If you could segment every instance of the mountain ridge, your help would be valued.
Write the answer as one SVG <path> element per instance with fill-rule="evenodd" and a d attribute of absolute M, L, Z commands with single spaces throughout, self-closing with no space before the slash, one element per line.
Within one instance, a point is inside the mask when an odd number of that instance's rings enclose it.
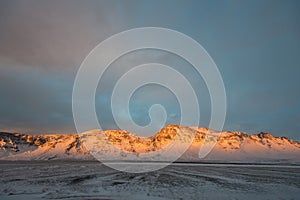
<path fill-rule="evenodd" d="M 220 133 L 220 137 L 214 137 L 208 138 L 210 130 L 206 128 L 198 127 L 187 127 L 176 125 L 168 125 L 156 134 L 148 138 L 136 136 L 128 131 L 120 130 L 108 130 L 102 132 L 95 130 L 97 134 L 104 134 L 108 141 L 116 147 L 128 152 L 132 152 L 139 155 L 163 149 L 175 138 L 179 131 L 186 133 L 194 131 L 194 135 L 188 134 L 184 137 L 194 137 L 190 146 L 186 152 L 181 156 L 180 161 L 188 161 L 195 162 L 203 160 L 210 161 L 236 161 L 243 162 L 278 161 L 282 160 L 289 161 L 300 161 L 300 142 L 284 137 L 276 137 L 271 134 L 262 132 L 258 134 L 248 135 L 242 132 L 235 132 L 225 131 Z M 47 134 L 35 135 L 15 133 L 0 132 L 0 160 L 42 160 L 63 159 L 86 160 L 94 160 L 94 158 L 84 144 L 82 138 L 79 134 Z M 205 140 L 205 142 L 211 141 L 216 143 L 212 151 L 203 159 L 199 159 L 198 153 Z"/>

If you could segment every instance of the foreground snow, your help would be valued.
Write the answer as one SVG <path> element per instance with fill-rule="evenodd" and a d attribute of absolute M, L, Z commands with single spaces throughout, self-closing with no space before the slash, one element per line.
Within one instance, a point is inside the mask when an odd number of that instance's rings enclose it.
<path fill-rule="evenodd" d="M 298 199 L 300 192 L 300 170 L 299 166 L 282 166 L 272 165 L 267 166 L 259 165 L 224 165 L 215 164 L 211 165 L 207 164 L 174 164 L 158 171 L 148 173 L 136 174 L 125 173 L 113 170 L 95 161 L 0 161 L 0 199 L 75 199 L 145 199 L 193 199 L 197 200 L 204 199 L 257 199 Z"/>

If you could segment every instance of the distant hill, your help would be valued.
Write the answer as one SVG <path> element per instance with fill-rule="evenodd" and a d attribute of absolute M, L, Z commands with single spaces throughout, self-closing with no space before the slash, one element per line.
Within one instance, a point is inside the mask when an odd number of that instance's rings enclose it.
<path fill-rule="evenodd" d="M 124 156 L 121 152 L 128 152 L 139 157 L 159 151 L 162 151 L 175 140 L 179 149 L 184 142 L 192 141 L 186 152 L 180 157 L 178 161 L 193 162 L 281 162 L 300 162 L 300 143 L 285 137 L 275 137 L 268 133 L 262 133 L 250 135 L 240 132 L 232 132 L 226 131 L 220 133 L 220 137 L 213 136 L 207 128 L 195 127 L 187 127 L 175 125 L 168 125 L 150 138 L 139 137 L 127 131 L 119 130 L 106 130 L 108 131 L 93 130 L 86 132 L 81 135 L 75 134 L 56 134 L 34 135 L 0 132 L 0 160 L 42 160 L 63 159 L 86 160 L 94 160 L 94 157 L 90 154 L 91 149 L 86 141 L 87 138 L 103 153 L 107 154 L 107 157 L 119 154 L 121 161 Z M 215 145 L 213 149 L 205 158 L 201 159 L 198 157 L 198 153 L 203 144 L 210 142 Z M 164 155 L 158 160 L 163 161 L 166 155 Z M 177 137 L 180 131 L 182 137 Z M 171 157 L 172 152 L 168 152 Z M 98 136 L 101 136 L 101 141 Z"/>

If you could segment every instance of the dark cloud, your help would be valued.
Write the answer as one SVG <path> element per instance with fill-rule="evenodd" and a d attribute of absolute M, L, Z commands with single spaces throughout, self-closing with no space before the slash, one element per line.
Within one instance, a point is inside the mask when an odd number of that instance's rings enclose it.
<path fill-rule="evenodd" d="M 300 40 L 299 11 L 300 5 L 299 1 L 209 1 L 205 2 L 191 1 L 55 1 L 0 1 L 0 130 L 32 131 L 37 133 L 46 132 L 74 132 L 71 104 L 73 82 L 77 71 L 86 54 L 101 41 L 115 33 L 131 28 L 145 26 L 160 26 L 175 29 L 192 37 L 202 44 L 214 59 L 222 74 L 226 88 L 228 103 L 228 109 L 225 129 L 251 132 L 266 131 L 299 139 L 300 121 L 299 64 Z M 131 66 L 149 60 L 156 60 L 172 65 L 176 69 L 190 78 L 192 84 L 197 90 L 198 97 L 201 101 L 202 115 L 201 125 L 206 126 L 210 117 L 209 97 L 200 76 L 195 75 L 189 64 L 167 54 L 159 54 L 152 52 L 149 57 L 137 53 L 115 63 L 107 73 L 108 77 L 99 84 L 101 90 L 97 95 L 97 109 L 108 113 L 100 120 L 105 123 L 107 128 L 115 127 L 109 109 L 110 91 L 114 81 Z M 146 111 L 153 99 L 143 100 L 149 95 L 156 95 L 157 89 L 147 88 L 139 93 L 132 103 L 133 116 L 141 124 L 146 123 L 148 118 Z M 161 95 L 157 101 L 166 102 L 170 113 L 170 120 L 176 121 L 179 117 L 177 104 L 172 95 Z"/>
<path fill-rule="evenodd" d="M 1 33 L 0 42 L 0 56 L 6 58 L 15 63 L 27 66 L 60 71 L 61 70 L 74 70 L 78 67 L 88 52 L 97 44 L 104 39 L 112 34 L 114 30 L 111 26 L 109 6 L 107 7 L 95 2 L 87 3 L 80 1 L 16 1 L 12 2 L 8 1 L 1 1 L 0 12 L 2 14 L 0 20 Z"/>

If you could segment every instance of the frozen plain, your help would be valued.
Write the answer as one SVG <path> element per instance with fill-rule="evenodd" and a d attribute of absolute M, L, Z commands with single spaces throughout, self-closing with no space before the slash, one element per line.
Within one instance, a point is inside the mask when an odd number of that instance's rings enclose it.
<path fill-rule="evenodd" d="M 149 173 L 135 174 L 120 172 L 107 167 L 99 162 L 95 161 L 0 161 L 0 200 L 11 199 L 198 199 L 295 199 L 299 199 L 300 195 L 300 166 L 292 165 L 273 165 L 217 164 L 175 163 L 163 169 Z"/>

